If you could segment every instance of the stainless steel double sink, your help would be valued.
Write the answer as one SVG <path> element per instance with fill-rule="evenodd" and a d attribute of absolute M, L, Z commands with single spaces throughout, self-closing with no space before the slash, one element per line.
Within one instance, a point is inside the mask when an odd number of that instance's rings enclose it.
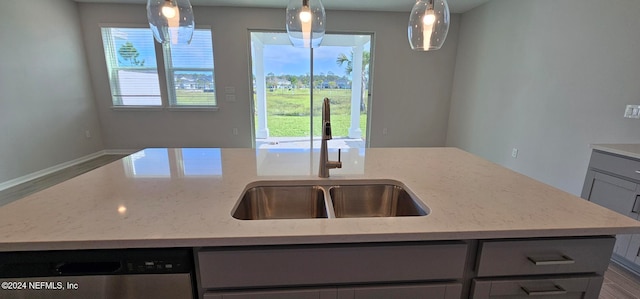
<path fill-rule="evenodd" d="M 402 183 L 392 180 L 363 181 L 355 180 L 335 181 L 264 181 L 251 183 L 245 189 L 232 212 L 234 218 L 244 220 L 281 219 L 338 218 L 371 217 L 389 217 L 426 216 L 431 210 Z"/>

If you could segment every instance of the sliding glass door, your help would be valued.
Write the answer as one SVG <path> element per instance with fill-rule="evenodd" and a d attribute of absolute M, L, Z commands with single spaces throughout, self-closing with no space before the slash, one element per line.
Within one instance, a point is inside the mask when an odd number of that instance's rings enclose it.
<path fill-rule="evenodd" d="M 331 103 L 331 116 L 333 139 L 329 143 L 329 148 L 361 148 L 366 147 L 368 116 L 371 57 L 371 44 L 372 36 L 368 34 L 326 34 L 321 47 L 314 49 L 292 47 L 285 32 L 251 32 L 251 58 L 253 85 L 254 136 L 256 148 L 272 148 L 308 150 L 319 147 L 321 135 L 321 106 L 324 98 L 329 98 Z"/>

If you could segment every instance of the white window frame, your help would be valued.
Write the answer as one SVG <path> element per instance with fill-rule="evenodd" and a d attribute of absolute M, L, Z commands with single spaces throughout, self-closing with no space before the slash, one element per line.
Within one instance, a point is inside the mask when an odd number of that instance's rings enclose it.
<path fill-rule="evenodd" d="M 112 67 L 108 65 L 108 61 L 115 61 L 115 57 L 105 57 L 105 66 L 108 71 L 116 72 L 108 75 L 117 77 L 117 71 L 121 69 L 134 70 L 156 70 L 158 75 L 160 90 L 161 105 L 121 105 L 121 98 L 111 94 L 111 110 L 135 110 L 158 111 L 164 110 L 175 111 L 219 111 L 219 101 L 216 87 L 214 91 L 215 101 L 215 105 L 188 105 L 180 106 L 176 105 L 177 100 L 175 90 L 175 83 L 168 80 L 173 77 L 173 72 L 182 70 L 195 71 L 212 71 L 214 78 L 214 86 L 215 84 L 215 70 L 207 68 L 179 68 L 167 67 L 164 61 L 170 61 L 170 48 L 164 49 L 165 45 L 158 43 L 154 38 L 154 44 L 156 63 L 156 68 L 128 68 Z M 98 24 L 102 32 L 102 28 L 145 29 L 151 30 L 148 25 L 136 24 L 123 24 L 102 23 Z M 213 31 L 211 26 L 197 26 L 195 30 L 209 30 L 213 40 Z M 101 45 L 104 51 L 104 44 L 101 33 Z M 111 83 L 109 79 L 109 92 L 112 93 Z M 116 103 L 120 102 L 120 105 L 114 104 L 114 98 L 117 98 Z M 165 54 L 169 54 L 168 58 L 165 60 Z M 215 53 L 213 59 L 215 68 Z M 212 46 L 212 54 L 213 52 L 213 44 Z M 116 89 L 120 88 L 117 85 Z"/>

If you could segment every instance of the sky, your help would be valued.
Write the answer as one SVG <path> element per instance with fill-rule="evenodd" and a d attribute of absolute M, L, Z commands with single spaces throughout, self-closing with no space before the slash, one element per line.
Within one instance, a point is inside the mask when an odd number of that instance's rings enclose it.
<path fill-rule="evenodd" d="M 293 75 L 303 75 L 310 72 L 310 66 L 309 62 L 310 58 L 309 49 L 305 48 L 298 48 L 288 45 L 266 45 L 264 49 L 264 53 L 265 73 L 273 73 L 276 75 L 288 74 Z M 336 76 L 342 76 L 346 75 L 344 66 L 340 67 L 336 62 L 337 57 L 342 53 L 350 57 L 351 47 L 326 46 L 322 46 L 314 50 L 314 74 L 333 72 Z"/>
<path fill-rule="evenodd" d="M 290 45 L 265 45 L 264 52 L 265 74 L 272 73 L 276 75 L 303 75 L 310 72 L 309 53 L 309 48 L 296 48 Z M 193 68 L 213 68 L 214 61 L 211 52 L 211 33 L 207 30 L 195 30 L 191 45 L 172 45 L 172 59 L 174 67 Z M 118 48 L 127 41 L 132 42 L 140 54 L 138 60 L 144 59 L 146 67 L 155 67 L 155 53 L 153 37 L 151 30 L 140 28 L 132 29 L 119 28 L 112 31 L 114 38 L 117 53 Z M 322 46 L 314 50 L 314 73 L 317 74 L 333 72 L 336 76 L 346 76 L 345 66 L 338 66 L 336 62 L 338 55 L 343 54 L 350 58 L 351 47 L 335 46 Z M 215 44 L 213 51 L 215 53 Z"/>

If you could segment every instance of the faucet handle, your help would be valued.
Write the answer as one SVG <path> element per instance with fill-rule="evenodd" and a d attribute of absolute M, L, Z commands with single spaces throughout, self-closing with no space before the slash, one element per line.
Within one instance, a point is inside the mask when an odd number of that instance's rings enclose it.
<path fill-rule="evenodd" d="M 341 162 L 341 148 L 338 148 L 338 162 Z"/>

